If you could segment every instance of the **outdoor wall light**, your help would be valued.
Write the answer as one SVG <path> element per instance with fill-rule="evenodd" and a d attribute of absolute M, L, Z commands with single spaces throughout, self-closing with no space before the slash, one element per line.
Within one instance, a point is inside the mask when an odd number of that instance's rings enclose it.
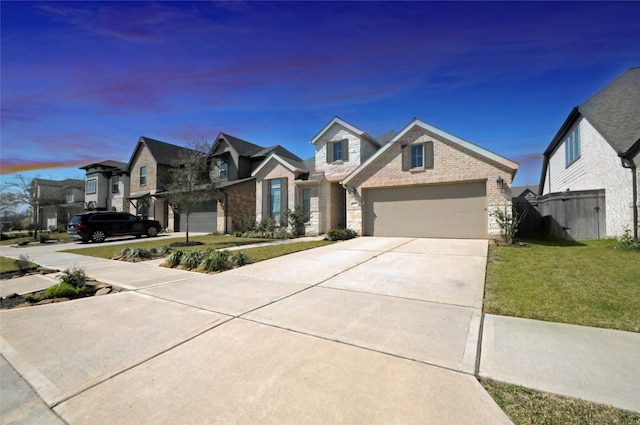
<path fill-rule="evenodd" d="M 503 180 L 500 175 L 496 181 L 498 190 L 502 190 L 504 187 L 504 180 Z"/>
<path fill-rule="evenodd" d="M 352 195 L 356 195 L 357 191 L 355 186 L 351 186 L 353 187 L 350 187 L 346 190 Z"/>

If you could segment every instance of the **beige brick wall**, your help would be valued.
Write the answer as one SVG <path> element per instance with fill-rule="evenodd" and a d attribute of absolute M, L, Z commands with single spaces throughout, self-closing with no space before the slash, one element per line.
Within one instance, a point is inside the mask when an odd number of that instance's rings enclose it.
<path fill-rule="evenodd" d="M 458 183 L 476 181 L 486 181 L 487 207 L 489 213 L 496 208 L 511 204 L 511 196 L 510 189 L 512 181 L 511 171 L 506 167 L 487 159 L 452 142 L 435 137 L 420 128 L 415 128 L 406 134 L 402 141 L 396 143 L 358 175 L 349 185 L 357 187 L 357 194 L 347 194 L 347 226 L 362 234 L 362 189 L 367 188 L 400 186 L 426 184 Z M 402 171 L 402 143 L 421 143 L 433 140 L 434 150 L 434 168 L 420 171 Z M 492 215 L 488 213 L 488 233 L 491 238 L 499 236 L 499 230 Z M 497 189 L 496 179 L 501 176 L 509 189 L 501 191 Z"/>

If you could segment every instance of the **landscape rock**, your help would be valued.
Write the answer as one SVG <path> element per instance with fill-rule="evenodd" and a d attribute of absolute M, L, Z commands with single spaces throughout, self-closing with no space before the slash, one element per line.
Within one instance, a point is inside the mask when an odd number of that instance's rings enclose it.
<path fill-rule="evenodd" d="M 95 296 L 100 296 L 108 294 L 111 292 L 111 288 L 109 287 L 102 287 L 104 288 L 100 288 L 95 294 Z"/>

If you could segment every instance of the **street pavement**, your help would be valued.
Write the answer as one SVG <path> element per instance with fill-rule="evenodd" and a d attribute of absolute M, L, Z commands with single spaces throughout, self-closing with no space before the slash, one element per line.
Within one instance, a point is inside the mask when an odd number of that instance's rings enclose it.
<path fill-rule="evenodd" d="M 74 265 L 84 267 L 89 277 L 130 290 L 112 295 L 0 312 L 2 367 L 2 423 L 51 423 L 39 415 L 48 410 L 70 424 L 217 423 L 434 423 L 443 424 L 512 423 L 476 380 L 476 374 L 538 388 L 546 376 L 530 379 L 512 372 L 511 362 L 530 353 L 529 347 L 505 343 L 514 325 L 499 326 L 500 318 L 487 316 L 482 335 L 482 302 L 488 241 L 365 237 L 297 253 L 213 275 L 162 268 L 155 263 L 126 263 L 68 254 L 46 247 L 29 251 L 30 258 L 39 264 L 61 270 Z M 633 371 L 622 379 L 620 396 L 601 401 L 639 412 L 640 402 L 621 393 L 638 385 Z M 20 382 L 33 392 L 21 391 L 25 402 L 4 399 L 6 387 L 18 386 Z M 621 355 L 614 358 L 618 369 L 633 368 L 635 359 Z M 574 391 L 574 383 L 567 386 L 567 394 L 597 400 L 600 395 Z M 557 363 L 564 356 L 560 342 L 555 355 L 544 360 Z M 588 366 L 599 368 L 598 374 L 606 376 L 609 369 L 605 361 Z M 17 257 L 19 249 L 1 247 L 1 255 Z M 637 349 L 634 337 L 621 332 L 631 342 L 620 349 Z M 544 335 L 532 334 L 544 346 Z M 528 325 L 516 332 L 527 336 Z M 4 374 L 6 367 L 18 374 Z M 563 393 L 554 387 L 545 391 Z"/>

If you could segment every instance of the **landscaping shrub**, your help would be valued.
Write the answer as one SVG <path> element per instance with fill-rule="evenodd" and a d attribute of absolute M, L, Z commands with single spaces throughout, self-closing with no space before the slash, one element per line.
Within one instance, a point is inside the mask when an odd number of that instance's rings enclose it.
<path fill-rule="evenodd" d="M 326 234 L 325 239 L 331 241 L 346 240 L 354 238 L 358 236 L 354 230 L 350 229 L 329 229 Z"/>
<path fill-rule="evenodd" d="M 264 218 L 255 226 L 255 230 L 259 232 L 272 232 L 276 229 L 276 225 L 275 221 L 271 218 Z"/>
<path fill-rule="evenodd" d="M 165 261 L 165 266 L 173 268 L 178 266 L 180 263 L 182 258 L 183 252 L 184 251 L 179 251 L 174 251 L 169 254 Z"/>
<path fill-rule="evenodd" d="M 137 260 L 147 259 L 152 257 L 152 252 L 143 248 L 135 247 L 127 247 L 118 252 L 113 258 L 114 259 L 124 261 L 128 261 L 133 262 Z"/>
<path fill-rule="evenodd" d="M 310 214 L 303 212 L 301 206 L 295 206 L 294 211 L 288 210 L 288 216 L 287 214 L 289 224 L 291 229 L 291 235 L 294 237 L 304 234 L 305 227 L 304 224 L 310 220 Z"/>
<path fill-rule="evenodd" d="M 640 250 L 640 240 L 634 240 L 632 235 L 630 229 L 626 228 L 624 232 L 623 236 L 620 237 L 616 248 L 622 250 L 626 251 L 633 250 Z"/>
<path fill-rule="evenodd" d="M 161 256 L 165 256 L 170 255 L 173 251 L 173 249 L 169 246 L 162 246 L 158 252 Z"/>
<path fill-rule="evenodd" d="M 57 298 L 72 298 L 76 297 L 79 293 L 79 289 L 68 283 L 62 282 L 46 289 L 43 296 L 44 299 Z"/>
<path fill-rule="evenodd" d="M 264 230 L 264 231 L 255 230 L 253 231 L 249 231 L 242 234 L 243 237 L 252 238 L 276 239 L 288 239 L 292 237 L 288 232 L 284 231 L 268 231 Z"/>
<path fill-rule="evenodd" d="M 61 283 L 66 283 L 76 288 L 84 287 L 87 279 L 84 269 L 77 267 L 72 267 L 72 268 L 64 270 L 58 278 Z"/>
<path fill-rule="evenodd" d="M 231 268 L 231 265 L 229 261 L 229 252 L 226 250 L 219 250 L 217 251 L 213 251 L 208 253 L 201 262 L 199 266 L 199 270 L 207 272 L 212 271 L 220 271 L 225 270 Z"/>
<path fill-rule="evenodd" d="M 0 233 L 0 240 L 10 240 L 15 238 L 15 236 L 3 233 Z"/>
<path fill-rule="evenodd" d="M 39 236 L 39 242 L 41 243 L 45 243 L 49 241 L 50 239 L 50 235 L 47 233 L 40 233 Z"/>
<path fill-rule="evenodd" d="M 180 265 L 188 269 L 194 269 L 198 268 L 205 256 L 205 251 L 193 250 L 184 252 L 180 260 Z"/>
<path fill-rule="evenodd" d="M 243 266 L 247 264 L 251 263 L 251 261 L 248 255 L 243 252 L 239 251 L 238 251 L 231 256 L 230 261 L 235 265 L 239 267 Z"/>
<path fill-rule="evenodd" d="M 256 219 L 255 214 L 249 213 L 243 213 L 240 217 L 240 224 L 239 222 L 240 233 L 255 230 L 256 226 Z"/>
<path fill-rule="evenodd" d="M 30 260 L 30 259 L 27 255 L 23 254 L 21 254 L 15 261 L 16 266 L 20 272 L 24 273 L 33 267 L 33 265 Z"/>

